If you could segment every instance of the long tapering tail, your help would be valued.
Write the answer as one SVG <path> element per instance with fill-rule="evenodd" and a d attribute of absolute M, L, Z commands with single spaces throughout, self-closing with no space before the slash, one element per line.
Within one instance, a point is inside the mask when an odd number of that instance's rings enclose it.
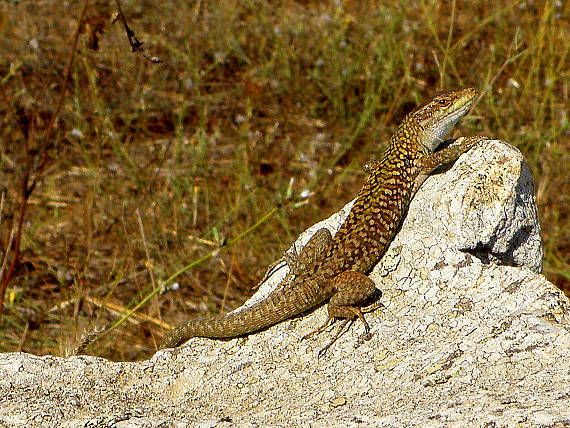
<path fill-rule="evenodd" d="M 233 312 L 227 315 L 191 320 L 169 331 L 162 342 L 160 348 L 165 348 L 178 346 L 193 337 L 226 338 L 235 337 L 254 332 L 273 325 L 313 308 L 328 299 L 331 295 L 325 288 L 319 286 L 316 281 L 297 277 L 289 284 L 271 294 L 265 299 L 258 302 L 237 312 Z"/>

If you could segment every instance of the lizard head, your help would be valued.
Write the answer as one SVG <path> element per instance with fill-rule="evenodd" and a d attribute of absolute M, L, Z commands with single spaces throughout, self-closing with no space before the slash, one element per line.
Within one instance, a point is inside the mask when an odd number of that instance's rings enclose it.
<path fill-rule="evenodd" d="M 416 125 L 421 136 L 420 140 L 427 150 L 434 152 L 454 125 L 458 122 L 460 118 L 466 114 L 472 105 L 475 98 L 478 93 L 477 89 L 469 87 L 456 90 L 449 90 L 436 93 L 432 99 L 416 108 L 406 117 L 405 122 L 411 121 Z"/>

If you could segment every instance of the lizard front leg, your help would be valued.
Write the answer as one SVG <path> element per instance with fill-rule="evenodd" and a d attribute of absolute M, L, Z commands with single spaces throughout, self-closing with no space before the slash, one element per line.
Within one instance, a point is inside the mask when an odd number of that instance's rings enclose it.
<path fill-rule="evenodd" d="M 422 173 L 427 175 L 440 166 L 456 160 L 460 155 L 466 152 L 478 143 L 490 140 L 490 138 L 486 136 L 470 136 L 468 137 L 460 137 L 454 141 L 451 145 L 431 154 L 424 159 L 423 164 Z"/>

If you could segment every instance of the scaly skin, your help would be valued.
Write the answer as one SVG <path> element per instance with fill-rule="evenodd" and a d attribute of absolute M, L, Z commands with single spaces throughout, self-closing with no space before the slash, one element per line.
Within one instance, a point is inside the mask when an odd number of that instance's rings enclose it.
<path fill-rule="evenodd" d="M 454 160 L 486 137 L 461 137 L 449 146 L 436 151 L 450 129 L 469 110 L 477 93 L 474 87 L 441 92 L 406 116 L 392 137 L 388 148 L 380 160 L 372 160 L 364 167 L 369 174 L 348 216 L 334 237 L 322 230 L 308 243 L 309 250 L 301 252 L 296 261 L 288 260 L 295 276 L 265 299 L 247 308 L 222 316 L 192 320 L 168 332 L 160 348 L 178 346 L 193 337 L 228 338 L 248 334 L 278 323 L 315 307 L 328 300 L 329 318 L 361 319 L 368 330 L 362 309 L 380 294 L 374 283 L 365 275 L 381 258 L 398 230 L 413 196 L 425 179 L 436 167 Z"/>

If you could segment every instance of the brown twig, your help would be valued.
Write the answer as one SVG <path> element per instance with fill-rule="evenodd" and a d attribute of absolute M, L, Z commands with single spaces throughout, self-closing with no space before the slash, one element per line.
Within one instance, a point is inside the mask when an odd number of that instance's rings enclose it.
<path fill-rule="evenodd" d="M 33 191 L 44 169 L 47 162 L 49 148 L 51 147 L 50 142 L 53 136 L 53 131 L 62 109 L 65 98 L 67 87 L 76 53 L 79 36 L 89 2 L 89 0 L 84 0 L 82 9 L 74 36 L 68 61 L 65 68 L 62 82 L 62 86 L 56 106 L 45 133 L 43 150 L 41 150 L 40 161 L 30 181 L 30 177 L 32 168 L 32 156 L 29 149 L 29 143 L 34 137 L 34 122 L 33 117 L 23 123 L 23 129 L 26 160 L 20 186 L 21 197 L 18 216 L 16 220 L 16 232 L 14 242 L 14 252 L 11 263 L 0 284 L 0 315 L 2 315 L 5 292 L 19 260 L 22 231 L 25 216 L 29 198 Z"/>
<path fill-rule="evenodd" d="M 140 53 L 143 57 L 153 63 L 160 63 L 163 61 L 157 57 L 149 57 L 144 51 L 143 47 L 144 42 L 141 42 L 135 35 L 134 31 L 130 29 L 125 16 L 122 10 L 120 0 L 115 0 L 117 7 L 118 12 L 116 20 L 120 20 L 126 33 L 132 52 Z"/>

